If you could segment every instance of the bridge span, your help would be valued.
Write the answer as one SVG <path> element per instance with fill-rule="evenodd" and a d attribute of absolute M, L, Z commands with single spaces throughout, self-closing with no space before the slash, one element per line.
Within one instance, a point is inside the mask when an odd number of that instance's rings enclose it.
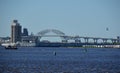
<path fill-rule="evenodd" d="M 60 37 L 62 41 L 60 42 L 67 43 L 70 41 L 68 40 L 74 40 L 76 44 L 77 43 L 95 43 L 93 44 L 98 43 L 116 43 L 120 42 L 119 38 L 107 38 L 99 37 L 95 37 L 81 36 L 77 35 L 79 36 L 69 36 L 62 32 L 58 30 L 54 29 L 48 29 L 41 31 L 36 35 L 34 35 L 40 39 L 43 37 Z M 52 32 L 56 34 L 54 35 L 47 35 L 45 34 L 49 33 Z"/>

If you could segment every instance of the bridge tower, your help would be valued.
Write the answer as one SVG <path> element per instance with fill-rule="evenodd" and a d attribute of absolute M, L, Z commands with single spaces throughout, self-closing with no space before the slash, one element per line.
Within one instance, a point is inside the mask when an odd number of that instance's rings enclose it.
<path fill-rule="evenodd" d="M 120 36 L 117 36 L 117 42 L 120 43 Z"/>

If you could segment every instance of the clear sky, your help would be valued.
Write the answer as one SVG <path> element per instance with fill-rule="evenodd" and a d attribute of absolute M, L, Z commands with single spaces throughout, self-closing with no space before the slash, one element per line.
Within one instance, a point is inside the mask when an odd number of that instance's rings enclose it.
<path fill-rule="evenodd" d="M 12 20 L 17 19 L 18 21 L 22 26 L 23 27 L 28 28 L 30 34 L 32 31 L 35 35 L 36 34 L 40 31 L 47 29 L 55 29 L 59 30 L 63 32 L 67 35 L 76 35 L 85 36 L 102 37 L 106 37 L 115 38 L 120 35 L 120 0 L 0 0 L 0 36 L 2 37 L 6 36 L 10 36 L 11 28 L 10 29 L 12 21 Z M 106 32 L 106 28 L 109 28 L 108 32 L 107 30 Z"/>

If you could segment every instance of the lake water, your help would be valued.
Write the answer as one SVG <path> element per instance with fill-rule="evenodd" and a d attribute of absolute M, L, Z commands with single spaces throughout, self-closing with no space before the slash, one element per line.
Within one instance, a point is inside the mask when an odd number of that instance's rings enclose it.
<path fill-rule="evenodd" d="M 86 48 L 66 48 L 50 47 L 44 48 L 46 47 L 20 47 L 16 50 L 5 50 L 5 48 L 4 47 L 0 47 L 0 73 L 120 73 L 120 49 L 106 48 L 87 48 L 87 50 L 84 49 Z M 56 51 L 56 55 L 54 54 Z"/>

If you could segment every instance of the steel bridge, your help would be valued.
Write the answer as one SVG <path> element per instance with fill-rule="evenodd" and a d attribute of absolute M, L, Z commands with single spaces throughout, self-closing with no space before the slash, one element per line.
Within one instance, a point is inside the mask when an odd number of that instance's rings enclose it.
<path fill-rule="evenodd" d="M 54 29 L 48 29 L 38 32 L 38 34 L 36 36 L 40 39 L 43 37 L 60 37 L 62 40 L 62 42 L 66 43 L 70 40 L 74 40 L 76 44 L 77 43 L 117 43 L 119 42 L 119 39 L 115 38 L 108 38 L 98 37 L 94 37 L 80 36 L 69 36 L 64 33 L 61 31 Z M 56 34 L 57 35 L 47 35 L 45 34 L 49 33 L 52 32 Z M 81 40 L 82 40 L 82 41 L 81 42 Z M 93 41 L 90 41 L 91 40 Z M 101 41 L 102 41 L 103 42 L 101 42 Z"/>

